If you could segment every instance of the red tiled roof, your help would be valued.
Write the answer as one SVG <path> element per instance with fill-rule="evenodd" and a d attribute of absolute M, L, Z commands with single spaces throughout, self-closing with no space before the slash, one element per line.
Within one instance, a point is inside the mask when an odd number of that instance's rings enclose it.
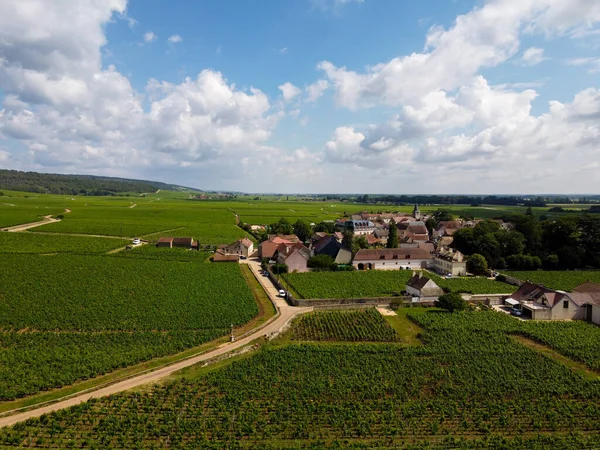
<path fill-rule="evenodd" d="M 172 243 L 174 239 L 173 237 L 161 237 L 158 239 L 158 243 Z"/>

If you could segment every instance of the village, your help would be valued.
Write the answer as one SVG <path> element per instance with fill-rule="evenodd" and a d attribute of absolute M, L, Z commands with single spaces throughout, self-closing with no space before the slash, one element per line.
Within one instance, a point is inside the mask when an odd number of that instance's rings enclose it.
<path fill-rule="evenodd" d="M 434 220 L 435 227 L 429 227 L 432 216 L 420 212 L 416 203 L 411 214 L 399 213 L 375 213 L 363 212 L 318 225 L 311 222 L 310 231 L 304 240 L 295 234 L 267 233 L 278 225 L 244 225 L 261 242 L 256 246 L 248 237 L 216 246 L 210 259 L 215 263 L 243 263 L 250 259 L 260 261 L 264 270 L 262 275 L 276 274 L 275 284 L 280 287 L 278 275 L 286 273 L 301 273 L 331 271 L 412 271 L 401 293 L 416 305 L 432 305 L 447 291 L 435 283 L 434 277 L 447 279 L 484 277 L 491 280 L 502 280 L 507 286 L 516 286 L 517 290 L 509 289 L 504 293 L 490 292 L 477 294 L 461 293 L 463 299 L 472 304 L 485 304 L 500 312 L 510 314 L 521 320 L 582 320 L 600 325 L 600 284 L 587 282 L 573 288 L 571 292 L 551 289 L 540 283 L 517 279 L 487 267 L 483 273 L 474 274 L 469 271 L 468 257 L 453 247 L 454 235 L 458 230 L 475 227 L 485 221 L 481 219 L 467 220 L 453 217 L 449 220 Z M 200 243 L 192 238 L 161 237 L 156 247 L 179 247 L 200 250 Z M 495 222 L 503 230 L 512 230 L 512 224 L 496 218 Z M 299 304 L 286 289 L 281 289 L 282 296 Z M 325 225 L 328 231 L 313 231 Z"/>

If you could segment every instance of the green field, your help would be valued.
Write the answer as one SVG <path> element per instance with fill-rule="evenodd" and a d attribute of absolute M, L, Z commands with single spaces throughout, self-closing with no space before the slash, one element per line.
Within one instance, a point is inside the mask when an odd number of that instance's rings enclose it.
<path fill-rule="evenodd" d="M 380 297 L 390 296 L 395 293 L 399 293 L 405 290 L 407 282 L 412 275 L 412 271 L 401 270 L 393 271 L 374 271 L 332 272 L 291 273 L 283 275 L 286 282 L 304 299 Z M 456 292 L 466 292 L 474 294 L 486 294 L 509 293 L 514 292 L 514 286 L 485 278 L 461 278 L 443 279 L 431 273 L 425 273 L 430 277 L 441 287 L 450 289 Z"/>
<path fill-rule="evenodd" d="M 327 311 L 311 313 L 300 316 L 294 323 L 290 332 L 292 340 L 301 341 L 337 341 L 360 342 L 396 342 L 401 340 L 398 335 L 375 308 L 363 310 L 355 310 Z"/>
<path fill-rule="evenodd" d="M 456 313 L 417 311 L 408 314 L 423 326 L 423 346 L 408 346 L 401 344 L 299 344 L 266 346 L 255 355 L 238 360 L 222 368 L 141 391 L 123 393 L 99 399 L 0 431 L 0 445 L 45 448 L 101 448 L 320 449 L 324 448 L 365 449 L 401 448 L 422 449 L 476 448 L 529 449 L 588 449 L 600 447 L 600 402 L 600 382 L 580 376 L 568 367 L 513 340 L 510 336 L 522 323 L 511 317 L 492 312 Z M 560 337 L 563 330 L 559 327 L 553 330 Z"/>
<path fill-rule="evenodd" d="M 143 259 L 132 259 L 109 256 L 58 255 L 52 256 L 22 255 L 5 255 L 0 262 L 0 281 L 2 296 L 0 304 L 0 327 L 5 330 L 18 330 L 30 328 L 42 330 L 98 331 L 103 330 L 141 331 L 156 330 L 161 331 L 190 329 L 224 328 L 245 323 L 257 314 L 256 304 L 236 264 L 199 264 Z"/>
<path fill-rule="evenodd" d="M 30 253 L 34 254 L 51 253 L 71 253 L 88 254 L 105 253 L 111 250 L 127 245 L 131 241 L 118 239 L 108 239 L 91 237 L 56 235 L 47 235 L 43 234 L 26 232 L 16 233 L 4 232 L 0 234 L 0 253 Z"/>
<path fill-rule="evenodd" d="M 502 272 L 508 275 L 524 281 L 528 280 L 536 283 L 540 283 L 549 288 L 559 290 L 570 291 L 574 288 L 588 281 L 596 283 L 600 283 L 600 271 L 540 271 L 508 271 Z"/>
<path fill-rule="evenodd" d="M 0 385 L 0 399 L 5 400 L 68 384 L 135 363 L 181 351 L 226 334 L 232 325 L 240 326 L 258 314 L 258 308 L 238 265 L 221 265 L 204 263 L 208 253 L 193 252 L 200 259 L 193 261 L 113 256 L 106 255 L 86 256 L 75 254 L 40 255 L 4 254 L 0 260 Z M 185 257 L 192 252 L 180 253 L 175 249 L 174 253 Z"/>

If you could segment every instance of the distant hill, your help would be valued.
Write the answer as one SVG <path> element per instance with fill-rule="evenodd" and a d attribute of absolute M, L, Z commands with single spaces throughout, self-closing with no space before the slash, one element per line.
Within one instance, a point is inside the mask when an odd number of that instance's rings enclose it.
<path fill-rule="evenodd" d="M 91 195 L 98 196 L 117 195 L 121 193 L 150 193 L 158 190 L 181 191 L 189 190 L 201 192 L 197 189 L 152 181 L 90 175 L 68 175 L 31 172 L 24 172 L 13 170 L 0 170 L 0 189 L 40 193 L 75 195 Z"/>

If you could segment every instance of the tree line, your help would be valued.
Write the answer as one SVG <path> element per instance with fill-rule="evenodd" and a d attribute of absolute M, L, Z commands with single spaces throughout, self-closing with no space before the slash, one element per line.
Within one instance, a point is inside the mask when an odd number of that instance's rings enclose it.
<path fill-rule="evenodd" d="M 590 268 L 600 268 L 600 218 L 585 214 L 577 216 L 564 216 L 550 220 L 538 220 L 531 214 L 509 214 L 502 219 L 511 225 L 511 229 L 505 229 L 498 222 L 489 220 L 481 222 L 472 228 L 463 228 L 455 232 L 453 246 L 465 255 L 481 254 L 489 266 L 497 269 L 532 270 L 543 268 L 547 270 L 566 270 Z"/>
<path fill-rule="evenodd" d="M 0 170 L 0 189 L 38 193 L 70 195 L 108 196 L 126 192 L 135 193 L 153 192 L 158 189 L 171 190 L 176 186 L 158 182 L 86 175 L 73 175 L 51 174 L 32 172 L 24 172 L 13 170 Z"/>

